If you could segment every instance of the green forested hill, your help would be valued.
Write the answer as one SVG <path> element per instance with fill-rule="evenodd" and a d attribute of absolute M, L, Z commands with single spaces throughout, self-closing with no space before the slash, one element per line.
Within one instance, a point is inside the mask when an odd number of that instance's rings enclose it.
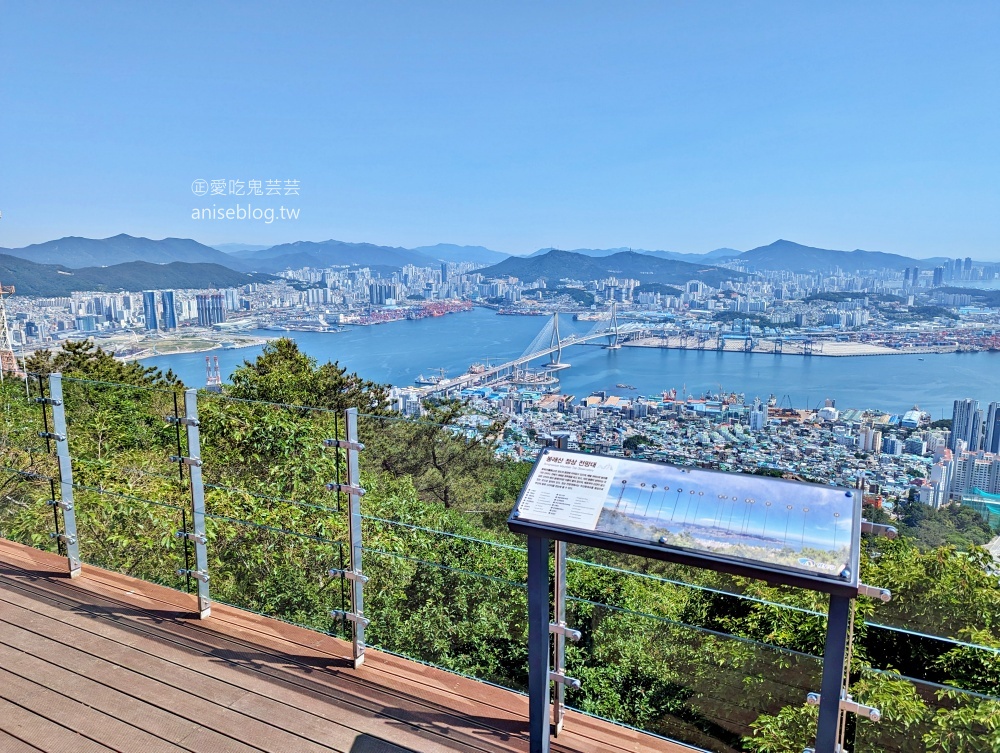
<path fill-rule="evenodd" d="M 62 296 L 76 291 L 139 291 L 148 289 L 229 287 L 244 285 L 252 281 L 270 278 L 240 273 L 217 264 L 177 262 L 159 264 L 137 261 L 102 267 L 88 267 L 73 269 L 60 265 L 39 264 L 13 256 L 0 254 L 0 281 L 5 285 L 14 285 L 18 295 Z"/>
<path fill-rule="evenodd" d="M 524 258 L 512 257 L 498 264 L 478 271 L 488 278 L 512 276 L 528 282 L 542 277 L 552 281 L 568 278 L 587 281 L 605 279 L 610 277 L 639 279 L 642 284 L 657 283 L 681 285 L 691 280 L 699 280 L 709 285 L 717 286 L 726 279 L 742 279 L 745 275 L 708 265 L 695 264 L 671 259 L 664 259 L 634 252 L 624 252 L 597 258 L 567 251 L 554 249 L 540 256 Z"/>

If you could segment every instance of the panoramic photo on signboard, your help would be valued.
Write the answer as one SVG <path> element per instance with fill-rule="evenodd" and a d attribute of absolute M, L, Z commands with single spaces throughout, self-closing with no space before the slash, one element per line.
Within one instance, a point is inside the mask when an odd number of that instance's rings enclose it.
<path fill-rule="evenodd" d="M 674 467 L 669 465 L 551 450 L 541 455 L 516 511 L 519 519 L 579 529 L 622 538 L 750 560 L 756 564 L 775 565 L 833 578 L 849 577 L 856 499 L 853 491 L 750 475 Z"/>

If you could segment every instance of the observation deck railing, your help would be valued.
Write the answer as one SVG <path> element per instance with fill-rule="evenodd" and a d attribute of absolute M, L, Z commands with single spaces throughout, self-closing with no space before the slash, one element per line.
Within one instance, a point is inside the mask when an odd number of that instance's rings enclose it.
<path fill-rule="evenodd" d="M 211 392 L 128 385 L 52 375 L 2 383 L 0 537 L 58 552 L 69 558 L 201 596 L 204 617 L 216 601 L 358 642 L 356 660 L 370 647 L 516 691 L 527 691 L 526 550 L 502 525 L 524 478 L 522 464 L 495 461 L 489 438 L 499 428 L 459 418 L 448 424 L 241 399 Z M 566 673 L 582 683 L 566 690 L 566 704 L 585 713 L 711 751 L 801 751 L 815 734 L 815 712 L 804 701 L 819 685 L 825 612 L 819 596 L 701 571 L 570 546 L 566 574 L 566 624 L 582 634 L 566 647 Z M 998 606 L 960 582 L 926 584 L 926 594 L 891 581 L 891 550 L 865 562 L 896 595 L 876 611 L 858 606 L 852 694 L 883 711 L 879 725 L 860 719 L 847 730 L 847 749 L 855 751 L 1000 750 L 1000 628 L 986 624 Z M 905 672 L 886 657 L 912 656 Z"/>

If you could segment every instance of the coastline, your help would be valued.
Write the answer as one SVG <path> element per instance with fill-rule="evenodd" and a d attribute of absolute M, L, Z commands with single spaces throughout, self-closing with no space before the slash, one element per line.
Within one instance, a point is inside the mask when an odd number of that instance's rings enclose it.
<path fill-rule="evenodd" d="M 952 353 L 960 352 L 958 346 L 916 346 L 902 349 L 868 343 L 842 342 L 818 340 L 812 344 L 811 352 L 806 352 L 806 345 L 801 342 L 783 342 L 780 350 L 776 348 L 775 340 L 754 339 L 752 350 L 745 349 L 744 341 L 739 339 L 726 340 L 722 349 L 716 348 L 714 339 L 703 344 L 685 342 L 686 338 L 678 337 L 661 338 L 657 337 L 621 343 L 622 347 L 634 347 L 660 349 L 717 352 L 740 352 L 766 354 L 819 357 L 853 357 L 899 355 L 918 355 Z"/>
<path fill-rule="evenodd" d="M 153 352 L 148 348 L 134 354 L 130 354 L 120 357 L 124 361 L 139 361 L 154 357 L 206 353 L 219 350 L 236 350 L 262 346 L 278 338 L 254 338 L 241 341 L 229 347 L 223 348 L 220 342 L 207 346 L 200 346 L 170 350 L 166 352 Z"/>

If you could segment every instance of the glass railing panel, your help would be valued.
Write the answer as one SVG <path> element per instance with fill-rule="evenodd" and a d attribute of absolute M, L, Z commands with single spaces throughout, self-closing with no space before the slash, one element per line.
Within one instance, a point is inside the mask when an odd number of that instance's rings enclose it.
<path fill-rule="evenodd" d="M 774 717 L 799 716 L 793 738 L 800 752 L 815 734 L 815 714 L 805 706 L 806 695 L 819 689 L 823 662 L 819 658 L 689 626 L 669 619 L 610 606 L 569 596 L 566 622 L 583 634 L 579 643 L 566 642 L 567 674 L 582 681 L 579 690 L 567 690 L 567 703 L 584 711 L 711 751 L 755 750 L 755 739 L 769 736 L 768 725 Z"/>
<path fill-rule="evenodd" d="M 64 377 L 62 382 L 70 450 L 74 463 L 74 479 L 83 484 L 97 486 L 103 483 L 114 483 L 119 490 L 131 481 L 134 485 L 133 491 L 139 492 L 143 483 L 155 484 L 154 478 L 160 476 L 180 478 L 176 465 L 170 462 L 171 455 L 184 455 L 183 431 L 177 423 L 170 423 L 168 419 L 184 415 L 183 394 L 178 388 L 131 385 L 94 380 Z M 145 495 L 155 499 L 157 495 Z"/>
<path fill-rule="evenodd" d="M 324 445 L 324 440 L 340 438 L 343 432 L 343 417 L 332 411 L 301 406 L 233 398 L 205 391 L 198 395 L 211 595 L 214 600 L 328 633 L 347 635 L 343 620 L 330 616 L 333 610 L 350 611 L 346 580 L 330 570 L 343 571 L 348 565 L 345 541 L 347 521 L 343 495 L 325 487 L 346 480 L 346 452 Z"/>
<path fill-rule="evenodd" d="M 178 572 L 192 569 L 193 545 L 178 533 L 189 530 L 190 490 L 183 466 L 170 457 L 186 455 L 183 433 L 175 419 L 183 415 L 183 396 L 179 389 L 169 386 L 134 385 L 79 378 L 63 377 L 62 385 L 67 427 L 67 441 L 73 473 L 74 504 L 81 562 L 181 590 L 191 590 L 188 576 Z"/>
<path fill-rule="evenodd" d="M 445 556 L 433 561 L 373 547 L 364 551 L 366 571 L 371 579 L 365 587 L 365 614 L 371 621 L 366 636 L 370 645 L 415 660 L 518 691 L 527 691 L 527 605 L 526 590 L 523 584 L 479 572 L 481 561 L 468 559 L 456 562 Z"/>
<path fill-rule="evenodd" d="M 327 633 L 343 634 L 343 622 L 330 616 L 331 610 L 346 608 L 348 603 L 343 579 L 330 574 L 330 570 L 343 568 L 344 549 L 339 541 L 210 512 L 220 506 L 209 504 L 207 519 L 210 584 L 212 600 Z"/>
<path fill-rule="evenodd" d="M 367 493 L 362 497 L 364 570 L 371 579 L 365 588 L 366 616 L 372 620 L 367 632 L 369 644 L 403 656 L 516 690 L 527 690 L 526 559 L 523 543 L 506 531 L 505 522 L 521 483 L 503 483 L 511 468 L 496 459 L 487 437 L 490 425 L 460 417 L 450 424 L 396 417 L 362 416 L 359 421 L 362 481 Z"/>
<path fill-rule="evenodd" d="M 83 563 L 180 590 L 191 591 L 189 578 L 177 571 L 192 569 L 193 553 L 191 543 L 176 534 L 187 529 L 187 506 L 182 502 L 175 504 L 146 498 L 105 488 L 74 484 L 74 496 L 80 557 Z"/>
<path fill-rule="evenodd" d="M 48 395 L 48 381 L 43 377 L 32 375 L 19 379 L 8 374 L 0 384 L 0 479 L 0 537 L 45 550 L 62 553 L 62 545 L 53 535 L 61 532 L 60 516 L 50 501 L 59 499 L 58 489 L 59 475 L 55 440 L 43 438 L 39 434 L 53 431 L 51 408 L 39 403 L 38 399 Z"/>
<path fill-rule="evenodd" d="M 862 671 L 852 686 L 852 694 L 857 701 L 879 708 L 881 719 L 876 723 L 864 717 L 852 719 L 847 728 L 847 747 L 855 753 L 923 753 L 927 751 L 958 753 L 1000 750 L 1000 696 L 965 691 L 938 684 L 925 682 L 890 672 Z"/>

